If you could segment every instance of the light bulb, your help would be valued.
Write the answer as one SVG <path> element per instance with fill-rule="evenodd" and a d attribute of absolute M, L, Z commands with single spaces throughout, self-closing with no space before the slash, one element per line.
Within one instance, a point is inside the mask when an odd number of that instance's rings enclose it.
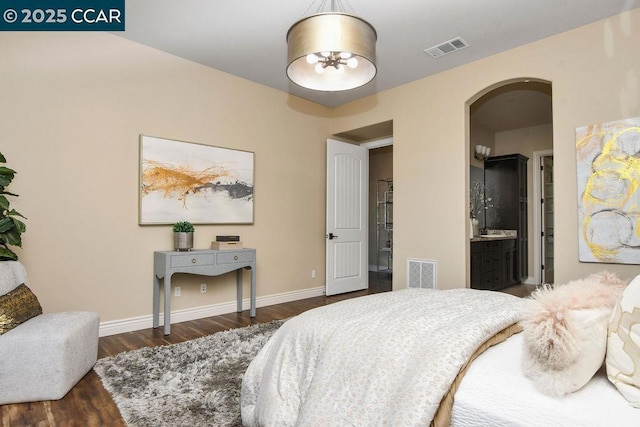
<path fill-rule="evenodd" d="M 344 73 L 345 70 L 343 65 L 342 64 L 338 64 L 336 68 L 337 72 L 340 74 Z"/>
<path fill-rule="evenodd" d="M 348 59 L 353 55 L 349 52 L 341 52 L 340 55 L 341 58 L 346 59 Z"/>
<path fill-rule="evenodd" d="M 331 54 L 330 52 L 324 51 L 326 52 L 321 52 L 321 55 L 326 58 L 328 58 Z"/>
<path fill-rule="evenodd" d="M 314 64 L 318 62 L 318 58 L 316 54 L 312 53 L 306 56 L 306 60 L 308 64 Z"/>
<path fill-rule="evenodd" d="M 315 71 L 320 74 L 324 72 L 324 68 L 321 63 L 317 63 L 315 67 Z"/>
<path fill-rule="evenodd" d="M 351 68 L 356 68 L 358 64 L 358 62 L 357 58 L 353 57 L 352 57 L 347 60 L 347 66 L 349 66 Z"/>

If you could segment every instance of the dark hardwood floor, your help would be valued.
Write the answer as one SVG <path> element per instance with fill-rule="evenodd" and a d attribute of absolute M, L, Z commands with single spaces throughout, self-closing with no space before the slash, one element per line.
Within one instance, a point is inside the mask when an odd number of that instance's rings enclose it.
<path fill-rule="evenodd" d="M 256 318 L 250 318 L 247 311 L 206 318 L 182 323 L 173 324 L 170 336 L 163 336 L 162 328 L 142 330 L 99 338 L 98 358 L 111 356 L 124 351 L 134 350 L 147 346 L 158 346 L 182 342 L 221 331 L 294 316 L 313 308 L 356 297 L 391 290 L 390 276 L 385 273 L 370 273 L 370 288 L 367 290 L 327 297 L 323 296 L 281 304 L 258 308 Z M 92 369 L 62 400 L 6 405 L 0 405 L 0 420 L 4 426 L 125 426 L 117 407 L 109 394 L 104 388 L 98 375 Z M 526 289 L 508 289 L 509 293 L 526 294 Z"/>

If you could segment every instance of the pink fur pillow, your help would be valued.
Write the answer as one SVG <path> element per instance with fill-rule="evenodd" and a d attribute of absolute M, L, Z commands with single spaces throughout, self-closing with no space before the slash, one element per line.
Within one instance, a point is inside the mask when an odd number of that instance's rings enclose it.
<path fill-rule="evenodd" d="M 525 375 L 532 380 L 536 388 L 543 393 L 552 396 L 560 396 L 576 391 L 585 385 L 601 367 L 605 357 L 607 342 L 607 327 L 613 308 L 620 297 L 626 283 L 617 278 L 613 273 L 601 272 L 580 280 L 572 281 L 566 284 L 553 287 L 547 285 L 533 293 L 526 303 L 521 323 L 524 335 L 523 368 Z"/>

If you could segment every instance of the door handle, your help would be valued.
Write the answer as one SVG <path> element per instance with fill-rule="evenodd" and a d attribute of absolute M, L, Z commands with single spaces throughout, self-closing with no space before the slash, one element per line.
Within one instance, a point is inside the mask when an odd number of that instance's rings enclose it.
<path fill-rule="evenodd" d="M 329 233 L 328 235 L 328 239 L 331 240 L 335 238 L 338 238 L 338 236 L 333 234 L 334 233 Z"/>

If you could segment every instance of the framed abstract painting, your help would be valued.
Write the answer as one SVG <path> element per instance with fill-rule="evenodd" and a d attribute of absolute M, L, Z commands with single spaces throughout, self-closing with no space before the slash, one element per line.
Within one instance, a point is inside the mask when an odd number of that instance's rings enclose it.
<path fill-rule="evenodd" d="M 632 118 L 576 128 L 575 134 L 576 140 L 577 166 L 579 246 L 579 261 L 586 262 L 632 264 L 640 264 L 640 118 Z"/>
<path fill-rule="evenodd" d="M 254 153 L 251 152 L 141 135 L 140 140 L 139 218 L 139 225 L 164 224 L 172 224 L 179 221 L 188 221 L 194 224 L 252 224 L 254 215 Z"/>

